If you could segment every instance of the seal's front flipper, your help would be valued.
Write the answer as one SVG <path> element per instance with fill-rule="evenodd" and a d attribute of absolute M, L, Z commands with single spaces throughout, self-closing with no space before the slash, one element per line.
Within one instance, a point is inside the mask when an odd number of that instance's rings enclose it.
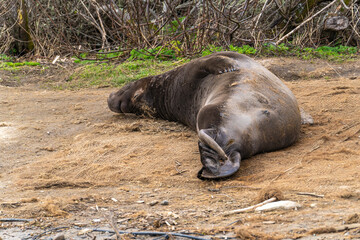
<path fill-rule="evenodd" d="M 204 69 L 207 73 L 216 75 L 236 71 L 240 69 L 240 67 L 238 59 L 239 56 L 237 54 L 233 56 L 231 55 L 227 55 L 218 53 L 216 57 L 214 57 L 207 59 L 205 58 L 200 67 L 200 69 Z"/>
<path fill-rule="evenodd" d="M 188 76 L 193 78 L 200 79 L 205 77 L 211 74 L 215 75 L 222 74 L 239 70 L 244 63 L 248 57 L 242 55 L 235 52 L 220 52 L 207 56 L 206 56 L 196 61 L 196 68 L 191 63 L 187 72 Z"/>
<path fill-rule="evenodd" d="M 199 179 L 213 179 L 224 178 L 232 175 L 237 172 L 240 167 L 240 163 L 241 157 L 239 152 L 233 151 L 226 153 L 220 146 L 213 138 L 215 136 L 209 136 L 206 130 L 203 129 L 199 131 L 199 148 L 201 160 L 203 167 L 198 174 Z"/>

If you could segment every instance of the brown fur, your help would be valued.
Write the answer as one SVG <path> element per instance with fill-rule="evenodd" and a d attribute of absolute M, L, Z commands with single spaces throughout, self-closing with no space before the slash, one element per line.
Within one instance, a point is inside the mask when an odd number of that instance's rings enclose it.
<path fill-rule="evenodd" d="M 130 113 L 150 115 L 172 121 L 178 121 L 197 131 L 202 139 L 199 143 L 200 160 L 204 166 L 197 175 L 201 178 L 220 178 L 232 175 L 239 169 L 241 160 L 262 152 L 272 151 L 286 147 L 294 143 L 298 139 L 301 120 L 299 108 L 296 99 L 288 88 L 273 74 L 250 58 L 234 52 L 221 52 L 200 58 L 163 74 L 144 78 L 125 86 L 117 92 L 110 94 L 108 101 L 109 108 L 114 112 L 123 113 Z"/>

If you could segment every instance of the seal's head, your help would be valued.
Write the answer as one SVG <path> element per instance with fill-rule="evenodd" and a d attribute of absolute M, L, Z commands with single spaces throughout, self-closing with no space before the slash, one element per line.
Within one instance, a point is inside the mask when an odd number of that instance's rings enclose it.
<path fill-rule="evenodd" d="M 108 98 L 108 107 L 109 107 L 111 111 L 119 113 L 127 113 L 131 111 L 131 97 L 132 93 L 131 88 L 133 84 L 131 83 L 130 83 L 119 90 L 119 91 L 111 93 Z"/>
<path fill-rule="evenodd" d="M 148 78 L 145 78 L 138 81 L 129 83 L 116 92 L 111 93 L 108 98 L 107 102 L 109 107 L 111 111 L 118 113 L 137 113 L 141 104 L 143 101 L 144 90 L 146 86 Z"/>
<path fill-rule="evenodd" d="M 199 171 L 198 176 L 201 179 L 214 179 L 225 178 L 230 176 L 237 172 L 240 167 L 241 156 L 236 145 L 231 140 L 226 143 L 226 136 L 222 134 L 222 131 L 217 131 L 213 129 L 203 129 L 199 131 L 199 149 L 201 161 L 204 167 Z M 223 150 L 219 143 L 222 145 L 226 145 Z"/>

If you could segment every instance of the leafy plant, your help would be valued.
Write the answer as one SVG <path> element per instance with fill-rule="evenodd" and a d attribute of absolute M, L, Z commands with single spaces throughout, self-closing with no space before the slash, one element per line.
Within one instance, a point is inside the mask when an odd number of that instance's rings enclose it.
<path fill-rule="evenodd" d="M 7 61 L 11 61 L 12 59 L 12 58 L 4 54 L 0 54 L 0 60 Z"/>
<path fill-rule="evenodd" d="M 255 55 L 257 51 L 256 49 L 248 45 L 244 45 L 240 47 L 235 46 L 231 45 L 229 45 L 229 49 L 230 51 L 234 51 L 242 54 L 251 55 Z"/>
<path fill-rule="evenodd" d="M 175 33 L 180 30 L 179 22 L 176 20 L 172 20 L 174 21 L 170 21 L 170 23 L 165 25 L 164 29 L 167 34 L 171 34 Z M 183 17 L 179 17 L 179 21 L 182 22 L 183 22 L 186 17 L 184 15 Z"/>
<path fill-rule="evenodd" d="M 6 70 L 9 71 L 15 71 L 20 69 L 20 67 L 27 66 L 37 66 L 41 65 L 40 63 L 36 62 L 29 62 L 25 61 L 27 62 L 4 62 L 0 63 L 0 69 Z"/>
<path fill-rule="evenodd" d="M 94 87 L 102 87 L 111 86 L 115 87 L 120 86 L 127 83 L 147 76 L 160 74 L 176 67 L 189 61 L 190 60 L 184 59 L 175 62 L 173 61 L 162 61 L 151 59 L 146 60 L 128 60 L 118 65 L 116 65 L 105 63 L 99 64 L 91 63 L 84 66 L 80 72 L 76 72 L 69 77 L 68 82 L 61 88 L 68 88 L 75 89 L 73 88 Z"/>
<path fill-rule="evenodd" d="M 133 49 L 130 53 L 129 61 L 130 60 L 137 60 L 156 59 L 165 60 L 172 59 L 176 59 L 176 54 L 175 50 L 167 47 L 163 47 L 159 46 L 158 47 L 150 49 Z"/>
<path fill-rule="evenodd" d="M 211 54 L 215 52 L 217 52 L 224 51 L 223 47 L 219 46 L 212 45 L 208 45 L 201 53 L 202 56 L 206 56 Z"/>
<path fill-rule="evenodd" d="M 328 60 L 340 61 L 348 59 L 354 56 L 358 53 L 359 49 L 355 47 L 351 47 L 345 46 L 340 45 L 335 47 L 326 46 L 322 46 L 317 48 L 311 48 L 307 47 L 305 48 L 301 48 L 294 46 L 288 46 L 284 44 L 277 45 L 266 43 L 261 50 L 261 54 L 267 56 L 296 56 L 301 58 L 305 60 L 315 58 L 320 58 Z"/>

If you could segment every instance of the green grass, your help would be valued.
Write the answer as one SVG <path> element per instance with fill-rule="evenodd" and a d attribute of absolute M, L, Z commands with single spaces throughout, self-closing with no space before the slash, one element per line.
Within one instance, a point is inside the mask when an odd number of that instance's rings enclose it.
<path fill-rule="evenodd" d="M 12 57 L 10 57 L 4 54 L 0 54 L 0 60 L 9 61 L 13 60 L 12 59 Z"/>
<path fill-rule="evenodd" d="M 14 62 L 16 63 L 12 62 L 4 62 L 3 64 L 8 66 L 9 67 L 13 67 L 28 66 L 37 66 L 41 64 L 37 62 Z"/>
<path fill-rule="evenodd" d="M 120 64 L 116 65 L 106 63 L 98 64 L 94 63 L 86 65 L 79 71 L 71 75 L 65 87 L 72 89 L 88 87 L 105 87 L 109 86 L 114 87 L 118 87 L 123 85 L 131 81 L 137 80 L 144 77 L 160 74 L 172 69 L 189 61 L 190 60 L 184 59 L 177 61 L 162 61 L 150 59 L 151 60 L 141 60 L 127 61 Z"/>
<path fill-rule="evenodd" d="M 148 76 L 160 74 L 172 69 L 189 61 L 188 59 L 177 57 L 180 51 L 177 47 L 179 43 L 173 42 L 167 47 L 159 47 L 152 49 L 132 50 L 128 60 L 118 65 L 107 63 L 97 63 L 93 61 L 83 60 L 77 62 L 84 65 L 82 69 L 74 74 L 70 77 L 66 88 L 101 87 L 109 86 L 118 87 L 135 80 Z M 227 48 L 211 45 L 204 48 L 200 55 L 205 56 L 215 52 L 224 51 L 228 50 L 233 51 L 251 56 L 295 56 L 306 60 L 320 58 L 329 60 L 340 61 L 346 60 L 355 56 L 360 51 L 355 47 L 346 47 L 342 46 L 334 47 L 305 48 L 303 49 L 284 44 L 276 46 L 271 44 L 266 44 L 260 49 L 256 49 L 248 45 L 238 46 L 231 45 Z M 86 57 L 86 54 L 81 57 Z M 111 56 L 116 58 L 116 55 Z"/>
<path fill-rule="evenodd" d="M 12 71 L 17 71 L 21 69 L 21 67 L 26 66 L 37 66 L 41 65 L 40 63 L 36 62 L 9 62 L 5 61 L 7 62 L 0 62 L 0 68 L 1 70 Z"/>
<path fill-rule="evenodd" d="M 260 52 L 260 56 L 295 56 L 300 58 L 304 60 L 314 59 L 318 58 L 327 60 L 340 62 L 348 60 L 355 57 L 359 53 L 360 49 L 355 47 L 341 46 L 332 47 L 328 46 L 323 46 L 316 48 L 301 48 L 294 46 L 287 45 L 283 44 L 276 46 L 272 44 L 265 44 Z"/>
<path fill-rule="evenodd" d="M 160 74 L 172 69 L 191 60 L 180 57 L 182 53 L 180 46 L 180 42 L 173 41 L 166 46 L 158 47 L 151 49 L 132 50 L 127 60 L 118 65 L 107 60 L 117 58 L 123 58 L 125 53 L 119 52 L 111 52 L 107 53 L 101 52 L 91 56 L 86 53 L 79 54 L 79 58 L 75 58 L 74 63 L 78 64 L 78 67 L 72 75 L 68 78 L 67 82 L 59 85 L 50 87 L 58 89 L 73 89 L 93 87 L 119 87 L 131 81 L 137 80 L 144 77 Z M 220 46 L 210 45 L 203 49 L 198 55 L 193 57 L 205 56 L 215 52 L 224 51 L 233 51 L 251 56 L 263 57 L 276 56 L 294 56 L 306 60 L 319 58 L 334 61 L 345 61 L 359 55 L 359 49 L 355 47 L 350 47 L 340 46 L 332 47 L 324 46 L 316 48 L 300 48 L 292 45 L 282 44 L 276 46 L 272 44 L 264 44 L 261 48 L 256 49 L 248 45 L 237 46 L 231 45 L 226 48 Z M 19 70 L 25 66 L 31 67 L 41 65 L 37 62 L 13 62 L 14 59 L 2 54 L 0 57 L 0 70 L 15 71 Z M 86 60 L 86 58 L 93 58 L 98 60 Z"/>

